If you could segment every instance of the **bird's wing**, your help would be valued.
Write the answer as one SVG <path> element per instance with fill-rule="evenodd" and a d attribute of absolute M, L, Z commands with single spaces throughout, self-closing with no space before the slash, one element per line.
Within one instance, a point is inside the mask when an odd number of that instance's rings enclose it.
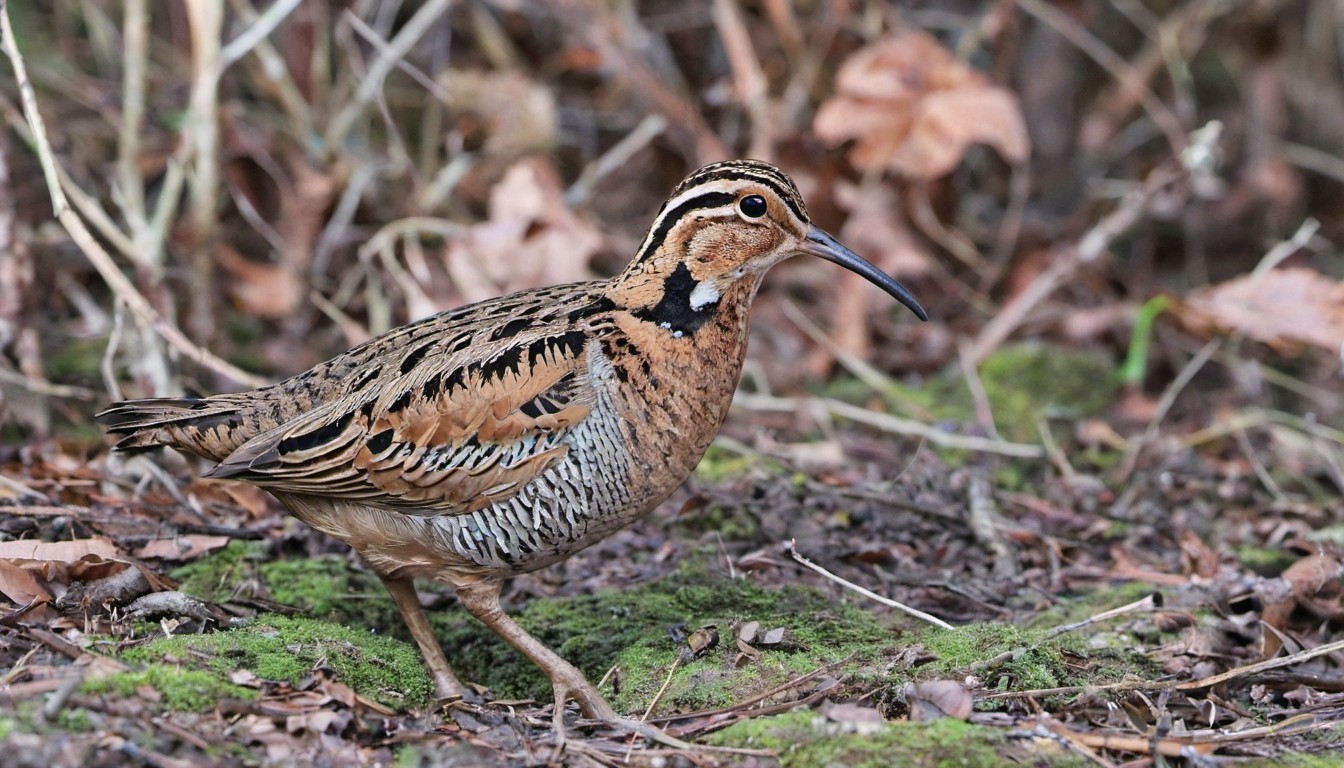
<path fill-rule="evenodd" d="M 444 334 L 431 343 L 388 353 L 401 375 L 360 391 L 371 391 L 364 399 L 355 393 L 323 403 L 315 409 L 252 438 L 232 452 L 206 476 L 238 478 L 276 490 L 348 499 L 422 515 L 466 513 L 507 499 L 566 454 L 565 435 L 588 416 L 596 400 L 596 390 L 588 374 L 589 344 L 595 342 L 591 330 L 569 323 L 529 324 L 505 317 L 465 335 Z"/>

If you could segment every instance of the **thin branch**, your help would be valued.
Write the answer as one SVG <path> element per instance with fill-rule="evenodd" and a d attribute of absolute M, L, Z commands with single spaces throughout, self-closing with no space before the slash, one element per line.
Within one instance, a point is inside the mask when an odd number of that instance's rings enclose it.
<path fill-rule="evenodd" d="M 753 411 L 794 412 L 811 404 L 818 404 L 831 414 L 867 425 L 890 433 L 921 438 L 938 447 L 1033 459 L 1045 457 L 1045 453 L 1041 446 L 945 432 L 918 421 L 877 412 L 828 398 L 784 398 L 738 392 L 733 399 L 733 406 Z"/>
<path fill-rule="evenodd" d="M 36 97 L 21 54 L 16 45 L 8 12 L 8 0 L 0 0 L 0 44 L 14 69 L 24 114 L 32 131 L 35 148 L 46 182 L 54 214 L 120 300 L 126 303 L 133 313 L 183 355 L 220 375 L 247 386 L 262 386 L 266 381 L 238 368 L 193 343 L 176 327 L 161 316 L 120 270 L 107 252 L 89 231 L 82 220 L 72 209 L 60 182 L 59 166 L 46 135 L 45 124 L 37 106 Z"/>
<path fill-rule="evenodd" d="M 830 572 L 806 558 L 797 552 L 794 541 L 790 540 L 787 546 L 789 554 L 798 562 L 804 566 L 818 573 L 829 580 L 887 606 L 904 612 L 913 617 L 947 630 L 956 631 L 956 627 L 932 615 L 877 594 L 861 586 L 840 577 Z"/>
<path fill-rule="evenodd" d="M 380 48 L 366 75 L 347 104 L 332 120 L 324 137 L 327 152 L 334 152 L 342 146 L 348 133 L 380 91 L 387 76 L 436 21 L 440 20 L 452 4 L 452 0 L 427 0 L 401 28 L 385 48 Z"/>

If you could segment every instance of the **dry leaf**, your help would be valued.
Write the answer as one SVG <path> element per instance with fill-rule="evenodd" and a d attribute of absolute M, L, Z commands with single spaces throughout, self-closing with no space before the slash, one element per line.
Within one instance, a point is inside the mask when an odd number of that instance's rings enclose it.
<path fill-rule="evenodd" d="M 1273 630 L 1287 631 L 1290 617 L 1299 606 L 1326 621 L 1336 621 L 1344 617 L 1344 607 L 1341 603 L 1341 577 L 1344 573 L 1344 565 L 1336 552 L 1324 550 L 1304 557 L 1288 567 L 1279 579 L 1268 579 L 1256 588 L 1264 604 L 1260 619 Z M 1262 658 L 1269 658 L 1277 654 L 1283 643 L 1275 631 L 1265 631 L 1262 640 Z"/>
<path fill-rule="evenodd" d="M 1291 267 L 1271 270 L 1259 275 L 1248 275 L 1199 290 L 1174 305 L 1173 311 L 1185 327 L 1200 333 L 1240 333 L 1269 345 L 1281 352 L 1292 353 L 1304 346 L 1315 346 L 1338 355 L 1344 345 L 1344 284 L 1309 268 Z"/>
<path fill-rule="evenodd" d="M 959 682 L 947 680 L 935 680 L 908 684 L 904 692 L 910 711 L 910 719 L 914 721 L 929 721 L 945 717 L 967 720 L 972 710 L 974 701 L 972 694 Z"/>
<path fill-rule="evenodd" d="M 759 642 L 762 645 L 777 645 L 784 641 L 785 629 L 782 627 L 777 627 L 766 632 Z"/>
<path fill-rule="evenodd" d="M 1006 159 L 1015 163 L 1026 159 L 1031 148 L 1017 98 L 1007 90 L 991 85 L 986 78 L 959 61 L 933 37 L 921 31 L 903 30 L 859 50 L 842 65 L 836 77 L 836 94 L 821 106 L 814 121 L 814 131 L 821 140 L 835 146 L 851 139 L 857 140 L 848 156 L 855 166 L 864 172 L 886 168 L 918 180 L 931 180 L 949 173 L 960 161 L 970 144 L 983 143 L 992 146 Z"/>
<path fill-rule="evenodd" d="M 530 158 L 514 164 L 490 193 L 489 220 L 469 228 L 463 237 L 453 240 L 448 246 L 445 258 L 448 271 L 466 302 L 474 302 L 523 289 L 575 281 L 587 277 L 589 262 L 602 245 L 602 238 L 596 228 L 576 215 L 565 203 L 557 174 L 544 159 Z"/>
<path fill-rule="evenodd" d="M 12 602 L 19 606 L 27 605 L 35 600 L 46 601 L 51 601 L 54 597 L 49 590 L 40 584 L 32 572 L 9 560 L 0 559 L 0 592 Z"/>
<path fill-rule="evenodd" d="M 216 250 L 216 263 L 230 275 L 229 291 L 241 310 L 248 315 L 268 319 L 278 319 L 287 317 L 293 313 L 306 293 L 306 289 L 292 261 L 287 260 L 276 263 L 258 261 L 245 256 L 230 244 L 220 242 Z"/>
<path fill-rule="evenodd" d="M 840 703 L 828 707 L 825 712 L 826 718 L 833 722 L 839 723 L 844 731 L 864 735 L 869 735 L 881 731 L 886 723 L 885 718 L 875 709 L 850 703 Z"/>
<path fill-rule="evenodd" d="M 760 627 L 759 622 L 755 621 L 749 621 L 740 626 L 738 632 L 738 639 L 744 642 L 749 643 L 755 639 Z"/>
<path fill-rule="evenodd" d="M 185 561 L 194 559 L 210 551 L 224 547 L 229 543 L 230 538 L 226 536 L 195 535 L 193 534 L 153 540 L 147 543 L 135 552 L 134 556 L 141 559 L 156 558 Z"/>
<path fill-rule="evenodd" d="M 22 540 L 0 542 L 0 559 L 17 560 L 49 561 L 69 564 L 75 562 L 88 555 L 96 555 L 107 558 L 117 557 L 118 551 L 110 540 L 100 537 L 95 538 L 53 542 Z"/>
<path fill-rule="evenodd" d="M 558 124 L 554 95 L 551 89 L 516 72 L 500 72 L 446 68 L 439 79 L 447 95 L 447 104 L 455 115 L 459 116 L 459 129 L 467 133 L 479 132 L 484 138 L 481 152 L 486 158 L 503 164 L 512 162 L 524 154 L 535 151 L 547 151 L 555 144 Z M 464 125 L 467 119 L 474 121 L 476 125 Z"/>
<path fill-rule="evenodd" d="M 715 625 L 707 625 L 690 633 L 687 637 L 684 646 L 677 652 L 683 663 L 688 662 L 701 657 L 719 645 L 719 634 Z"/>

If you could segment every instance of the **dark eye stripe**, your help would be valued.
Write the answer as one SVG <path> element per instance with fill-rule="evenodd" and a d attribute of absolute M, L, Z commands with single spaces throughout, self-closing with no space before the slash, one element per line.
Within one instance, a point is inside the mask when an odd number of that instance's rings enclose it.
<path fill-rule="evenodd" d="M 662 244 L 677 222 L 691 212 L 696 210 L 733 205 L 736 201 L 735 195 L 725 192 L 709 192 L 689 199 L 670 210 L 660 214 L 657 224 L 653 230 L 647 244 L 636 257 L 636 261 L 642 261 L 655 252 Z"/>
<path fill-rule="evenodd" d="M 796 188 L 786 178 L 774 173 L 763 173 L 754 166 L 744 167 L 737 162 L 724 167 L 712 166 L 688 179 L 674 192 L 673 196 L 696 185 L 712 180 L 753 181 L 769 188 L 785 202 L 795 216 L 805 223 L 811 222 Z"/>

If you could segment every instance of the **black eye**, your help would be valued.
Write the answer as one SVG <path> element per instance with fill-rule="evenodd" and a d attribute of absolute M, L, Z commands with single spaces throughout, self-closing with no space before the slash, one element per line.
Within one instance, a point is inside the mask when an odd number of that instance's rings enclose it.
<path fill-rule="evenodd" d="M 750 195 L 741 199 L 739 203 L 739 208 L 742 214 L 750 218 L 758 218 L 764 215 L 767 211 L 767 202 L 761 195 Z"/>

